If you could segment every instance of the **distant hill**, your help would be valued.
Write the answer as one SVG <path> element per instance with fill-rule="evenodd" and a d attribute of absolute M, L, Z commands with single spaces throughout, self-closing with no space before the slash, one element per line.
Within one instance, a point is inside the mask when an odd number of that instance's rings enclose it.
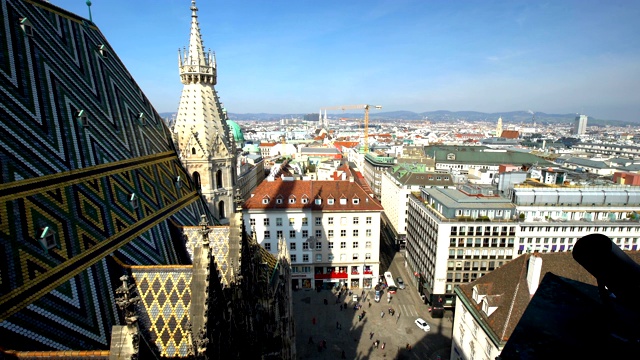
<path fill-rule="evenodd" d="M 527 125 L 533 123 L 533 114 L 527 111 L 516 111 L 493 113 L 486 113 L 474 111 L 458 111 L 438 110 L 418 113 L 410 111 L 395 111 L 385 112 L 371 111 L 369 114 L 370 119 L 381 122 L 390 121 L 420 121 L 443 122 L 459 120 L 472 121 L 482 121 L 497 122 L 498 117 L 502 117 L 504 123 L 519 124 Z M 302 118 L 305 114 L 290 114 L 254 113 L 241 114 L 239 113 L 228 113 L 230 120 L 257 121 L 273 121 L 285 118 Z M 535 119 L 537 125 L 564 123 L 571 123 L 575 118 L 577 114 L 550 114 L 539 112 L 535 112 Z M 606 125 L 621 126 L 633 125 L 637 127 L 637 123 L 626 121 L 597 119 L 590 116 L 588 119 L 590 127 L 595 125 L 602 126 Z M 363 112 L 350 113 L 330 114 L 329 117 L 334 119 L 338 117 L 349 118 L 363 118 Z M 159 113 L 164 118 L 171 118 L 176 113 Z"/>

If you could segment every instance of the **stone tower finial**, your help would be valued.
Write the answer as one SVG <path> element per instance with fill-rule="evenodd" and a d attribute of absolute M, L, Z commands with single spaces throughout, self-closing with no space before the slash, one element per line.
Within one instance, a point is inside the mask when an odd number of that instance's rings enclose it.
<path fill-rule="evenodd" d="M 182 84 L 197 83 L 211 84 L 215 85 L 217 81 L 215 60 L 213 58 L 211 52 L 205 53 L 199 25 L 197 13 L 198 9 L 194 0 L 192 0 L 190 8 L 192 12 L 191 19 L 191 25 L 189 46 L 188 50 L 183 53 L 179 64 Z"/>

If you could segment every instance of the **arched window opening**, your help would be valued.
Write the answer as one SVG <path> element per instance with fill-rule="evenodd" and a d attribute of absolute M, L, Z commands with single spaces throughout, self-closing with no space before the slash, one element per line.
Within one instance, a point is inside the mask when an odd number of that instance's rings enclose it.
<path fill-rule="evenodd" d="M 196 148 L 194 147 L 193 146 L 191 152 L 194 156 L 196 153 Z"/>
<path fill-rule="evenodd" d="M 200 176 L 198 172 L 194 172 L 193 174 L 193 178 L 195 185 L 196 189 L 201 189 L 201 183 Z"/>
<path fill-rule="evenodd" d="M 216 184 L 217 188 L 221 188 L 223 187 L 222 176 L 222 171 L 220 170 L 219 169 L 216 173 Z"/>
<path fill-rule="evenodd" d="M 218 211 L 219 219 L 223 219 L 226 217 L 225 214 L 225 210 L 224 201 L 220 201 L 218 205 Z"/>

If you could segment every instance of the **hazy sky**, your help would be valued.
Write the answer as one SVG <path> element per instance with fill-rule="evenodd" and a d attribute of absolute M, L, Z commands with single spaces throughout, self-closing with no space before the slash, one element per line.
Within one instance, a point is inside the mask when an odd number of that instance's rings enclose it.
<path fill-rule="evenodd" d="M 311 113 L 324 106 L 359 104 L 383 105 L 383 111 L 406 110 L 418 112 L 437 110 L 499 112 L 522 110 L 551 113 L 583 113 L 597 118 L 640 121 L 640 1 L 494 1 L 488 0 L 466 1 L 286 0 L 254 1 L 232 0 L 198 0 L 197 7 L 204 45 L 216 53 L 218 68 L 218 92 L 227 110 L 233 113 Z M 159 112 L 177 111 L 181 89 L 177 65 L 177 49 L 189 44 L 190 0 L 92 0 L 93 19 Z M 52 0 L 49 2 L 88 18 L 85 0 Z"/>

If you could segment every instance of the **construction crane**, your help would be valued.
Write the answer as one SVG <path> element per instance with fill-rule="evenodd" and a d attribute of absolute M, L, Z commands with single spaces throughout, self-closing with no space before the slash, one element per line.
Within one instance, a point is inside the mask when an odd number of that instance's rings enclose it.
<path fill-rule="evenodd" d="M 366 104 L 364 105 L 347 105 L 327 107 L 321 108 L 320 111 L 322 114 L 322 110 L 343 110 L 364 109 L 364 150 L 365 154 L 369 152 L 368 137 L 369 110 L 371 108 L 380 109 L 383 107 L 380 105 L 370 105 Z"/>

